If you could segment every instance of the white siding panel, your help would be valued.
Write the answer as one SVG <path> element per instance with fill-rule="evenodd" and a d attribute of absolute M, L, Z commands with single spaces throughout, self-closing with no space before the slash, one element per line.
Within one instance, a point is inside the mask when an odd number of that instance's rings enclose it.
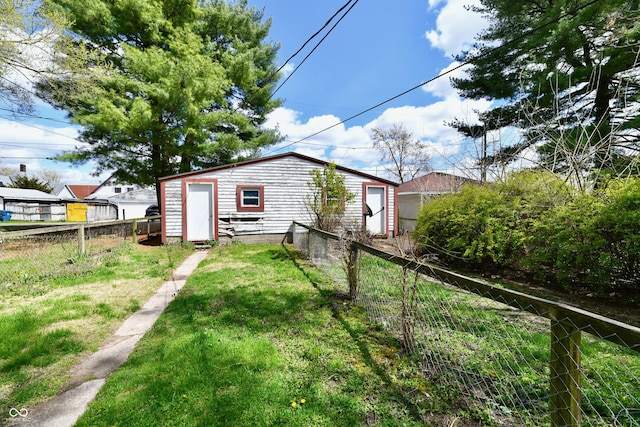
<path fill-rule="evenodd" d="M 398 196 L 399 212 L 400 232 L 413 232 L 415 229 L 416 221 L 418 213 L 422 204 L 422 195 L 418 193 L 413 193 L 409 194 L 402 194 Z"/>
<path fill-rule="evenodd" d="M 169 181 L 165 183 L 165 220 L 166 236 L 169 238 L 182 237 L 182 216 L 183 212 L 182 205 L 182 181 L 179 179 Z"/>
<path fill-rule="evenodd" d="M 286 233 L 289 229 L 293 220 L 308 224 L 313 220 L 307 206 L 307 199 L 309 192 L 310 171 L 323 168 L 321 165 L 292 156 L 272 159 L 268 161 L 243 164 L 237 167 L 202 172 L 197 178 L 216 178 L 218 185 L 218 217 L 223 218 L 231 216 L 258 217 L 262 218 L 261 225 L 256 228 L 256 232 L 268 234 Z M 165 181 L 166 225 L 167 237 L 176 237 L 182 234 L 181 177 Z M 362 220 L 363 182 L 372 182 L 369 178 L 346 172 L 340 171 L 346 178 L 346 187 L 356 195 L 355 200 L 347 205 L 345 215 L 346 221 L 358 227 Z M 236 190 L 238 185 L 255 185 L 264 186 L 264 212 L 238 212 L 236 205 Z M 394 187 L 389 185 L 389 208 L 386 213 L 389 217 L 389 228 L 392 233 L 395 229 L 394 218 Z M 245 224 L 244 228 L 252 228 Z"/>
<path fill-rule="evenodd" d="M 417 218 L 417 214 L 421 206 L 421 200 L 422 196 L 418 193 L 414 193 L 410 194 L 403 194 L 398 196 L 399 202 L 399 216 L 402 218 L 406 218 L 415 220 Z"/>

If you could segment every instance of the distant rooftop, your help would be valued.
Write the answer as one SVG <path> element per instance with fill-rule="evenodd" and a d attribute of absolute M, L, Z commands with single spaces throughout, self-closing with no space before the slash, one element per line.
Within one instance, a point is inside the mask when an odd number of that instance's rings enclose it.
<path fill-rule="evenodd" d="M 404 183 L 400 184 L 398 188 L 398 193 L 442 193 L 459 191 L 462 185 L 468 183 L 478 183 L 478 181 L 472 179 L 441 172 L 432 172 L 423 176 Z"/>
<path fill-rule="evenodd" d="M 73 193 L 77 199 L 84 199 L 94 192 L 94 191 L 100 187 L 100 185 L 71 185 L 67 185 Z"/>
<path fill-rule="evenodd" d="M 59 200 L 59 198 L 51 194 L 46 193 L 38 190 L 32 189 L 11 188 L 5 187 L 0 187 L 0 198 L 15 200 Z"/>

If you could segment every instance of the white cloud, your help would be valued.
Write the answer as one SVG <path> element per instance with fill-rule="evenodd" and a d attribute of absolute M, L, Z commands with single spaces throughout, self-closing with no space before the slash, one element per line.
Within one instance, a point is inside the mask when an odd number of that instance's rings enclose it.
<path fill-rule="evenodd" d="M 427 40 L 431 43 L 432 47 L 442 50 L 448 56 L 453 56 L 471 48 L 474 41 L 475 36 L 487 27 L 487 22 L 480 14 L 468 10 L 466 6 L 480 4 L 479 0 L 448 0 L 438 11 L 438 15 L 436 19 L 436 28 L 429 30 L 425 33 Z M 439 7 L 445 1 L 430 0 L 429 4 L 432 9 Z"/>
<path fill-rule="evenodd" d="M 281 107 L 270 114 L 265 126 L 278 128 L 281 134 L 285 137 L 284 141 L 265 150 L 263 154 L 272 154 L 290 151 L 329 161 L 334 161 L 342 166 L 358 168 L 364 163 L 370 163 L 379 161 L 379 153 L 372 148 L 372 144 L 368 130 L 361 126 L 346 127 L 337 116 L 331 115 L 313 116 L 305 122 L 300 120 L 301 113 L 287 108 Z"/>
<path fill-rule="evenodd" d="M 40 124 L 32 125 L 25 123 L 20 123 L 0 118 L 0 167 L 9 169 L 17 172 L 22 164 L 26 165 L 27 175 L 37 175 L 44 170 L 56 171 L 61 174 L 63 181 L 70 184 L 83 183 L 100 183 L 107 177 L 90 177 L 89 175 L 92 170 L 91 164 L 78 168 L 71 168 L 67 162 L 56 162 L 48 159 L 81 145 L 76 139 L 78 133 L 77 128 L 71 125 L 60 127 L 52 127 Z"/>
<path fill-rule="evenodd" d="M 294 70 L 295 69 L 295 65 L 293 63 L 289 62 L 288 63 L 284 65 L 280 71 L 283 77 L 284 78 L 288 77 Z"/>
<path fill-rule="evenodd" d="M 438 170 L 451 170 L 465 158 L 476 154 L 469 151 L 468 142 L 454 129 L 444 124 L 456 118 L 464 120 L 473 120 L 476 116 L 474 110 L 485 111 L 491 103 L 483 100 L 473 101 L 459 99 L 454 90 L 447 90 L 442 86 L 433 84 L 425 89 L 436 95 L 442 96 L 442 100 L 425 106 L 408 106 L 389 108 L 383 111 L 378 117 L 362 126 L 348 126 L 342 123 L 339 117 L 332 115 L 314 116 L 305 121 L 300 120 L 301 113 L 284 107 L 279 108 L 270 114 L 266 126 L 271 127 L 278 127 L 282 135 L 286 135 L 285 141 L 265 150 L 265 154 L 272 154 L 293 151 L 324 160 L 331 160 L 341 165 L 390 179 L 384 172 L 384 166 L 381 162 L 381 153 L 372 148 L 371 132 L 372 128 L 388 128 L 395 124 L 403 124 L 414 138 L 421 140 L 427 146 L 433 161 L 434 168 Z"/>
<path fill-rule="evenodd" d="M 455 61 L 442 70 L 439 75 L 442 76 L 435 79 L 422 87 L 422 90 L 438 98 L 445 99 L 458 98 L 458 94 L 451 84 L 451 78 L 462 78 L 466 77 L 466 69 L 469 67 L 465 65 L 461 66 L 461 63 Z"/>

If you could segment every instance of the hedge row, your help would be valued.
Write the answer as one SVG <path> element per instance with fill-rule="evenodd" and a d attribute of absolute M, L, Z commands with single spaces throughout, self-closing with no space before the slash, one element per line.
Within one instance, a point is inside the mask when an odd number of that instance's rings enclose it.
<path fill-rule="evenodd" d="M 481 271 L 508 271 L 575 290 L 579 288 L 608 292 L 622 288 L 640 290 L 640 178 L 610 180 L 589 194 L 581 193 L 558 177 L 548 173 L 528 171 L 511 175 L 503 182 L 481 186 L 468 185 L 457 193 L 437 197 L 424 204 L 419 214 L 415 235 L 416 242 L 423 252 L 437 255 L 446 264 Z"/>

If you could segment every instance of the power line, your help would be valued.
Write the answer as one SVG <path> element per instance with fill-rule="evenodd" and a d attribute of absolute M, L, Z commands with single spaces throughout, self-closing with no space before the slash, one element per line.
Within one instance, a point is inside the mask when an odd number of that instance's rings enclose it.
<path fill-rule="evenodd" d="M 58 160 L 53 157 L 46 157 L 26 156 L 0 156 L 0 159 L 13 159 L 34 160 L 47 160 L 56 161 Z"/>
<path fill-rule="evenodd" d="M 66 120 L 57 119 L 40 115 L 35 114 L 23 113 L 19 113 L 11 109 L 5 108 L 0 107 L 0 111 L 5 111 L 11 113 L 11 116 L 18 118 L 31 118 L 50 121 L 65 124 L 72 125 L 72 123 Z M 5 118 L 9 120 L 9 116 L 0 116 L 0 117 Z"/>
<path fill-rule="evenodd" d="M 25 145 L 36 145 L 40 146 L 32 149 L 40 149 L 47 150 L 47 149 L 51 150 L 53 148 L 49 148 L 41 142 L 37 141 L 0 141 L 0 146 L 22 147 Z M 64 146 L 75 147 L 76 144 L 65 143 L 61 143 L 56 142 L 50 144 L 56 146 Z"/>
<path fill-rule="evenodd" d="M 550 21 L 523 33 L 519 36 L 510 40 L 502 45 L 492 48 L 478 56 L 463 62 L 455 67 L 427 80 L 385 100 L 378 103 L 373 106 L 366 109 L 343 120 L 305 137 L 277 149 L 267 152 L 267 154 L 278 151 L 299 143 L 325 132 L 337 126 L 341 125 L 405 95 L 444 76 L 449 74 L 467 65 L 472 64 L 478 60 L 493 54 L 499 50 L 512 44 L 552 24 L 557 22 L 570 15 L 574 15 L 578 12 L 600 1 L 601 0 L 592 0 L 592 1 L 567 12 Z"/>
<path fill-rule="evenodd" d="M 357 4 L 359 0 L 355 0 L 355 1 L 349 8 L 331 28 L 304 58 L 285 79 L 272 93 L 271 96 L 275 95 L 276 92 L 283 86 L 314 52 L 336 27 L 346 16 L 353 8 Z M 349 0 L 340 10 L 344 9 L 352 0 Z M 312 37 L 314 37 L 320 32 L 318 32 Z M 329 20 L 325 25 L 325 26 L 330 22 Z M 297 54 L 302 48 L 295 53 Z M 336 16 L 335 14 L 331 19 Z"/>
<path fill-rule="evenodd" d="M 272 76 L 280 72 L 286 65 L 290 61 L 301 52 L 304 48 L 309 43 L 322 32 L 339 13 L 347 7 L 352 0 L 348 0 L 339 10 L 335 12 L 323 26 L 305 41 L 299 49 L 294 53 L 285 61 L 284 61 L 282 66 L 275 71 Z M 351 6 L 350 10 L 354 6 Z M 332 28 L 329 32 L 331 32 Z"/>
<path fill-rule="evenodd" d="M 372 148 L 370 146 L 352 147 L 348 147 L 339 145 L 331 144 L 327 144 L 310 142 L 306 145 L 325 147 L 334 148 L 340 148 L 358 150 L 363 150 L 365 149 L 368 150 Z M 286 140 L 282 142 L 295 142 L 293 141 L 286 141 Z"/>
<path fill-rule="evenodd" d="M 67 138 L 71 139 L 79 143 L 83 142 L 79 140 L 75 137 L 74 137 L 58 132 L 52 130 L 27 123 L 22 122 L 18 120 L 6 117 L 4 117 L 4 119 L 10 121 L 18 123 L 22 125 L 40 130 L 46 132 L 58 135 Z"/>

